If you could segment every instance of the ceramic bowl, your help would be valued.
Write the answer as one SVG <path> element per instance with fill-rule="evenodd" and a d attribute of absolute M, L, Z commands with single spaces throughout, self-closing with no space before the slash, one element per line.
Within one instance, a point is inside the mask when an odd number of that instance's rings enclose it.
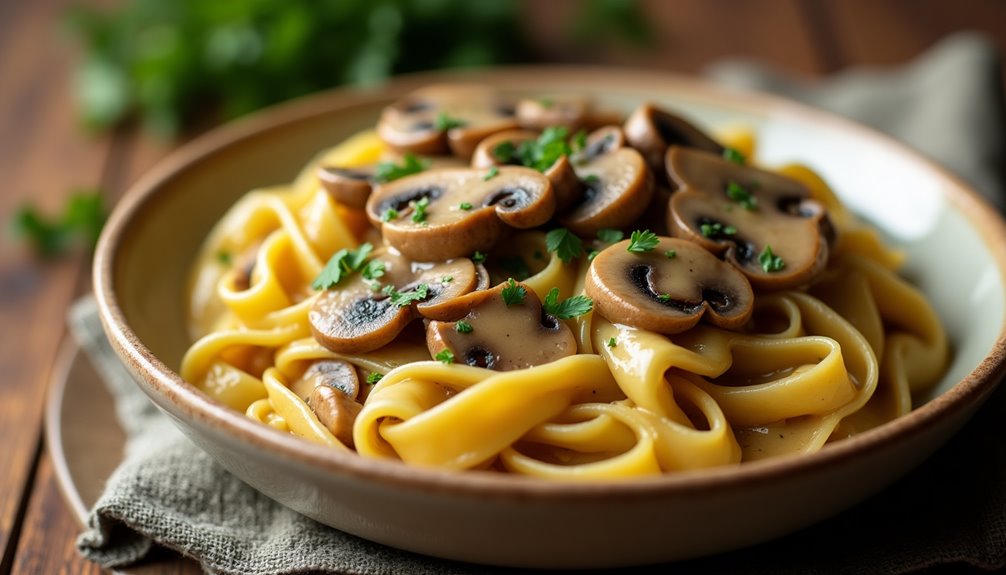
<path fill-rule="evenodd" d="M 557 68 L 536 68 L 417 76 L 398 80 L 376 91 L 334 91 L 275 108 L 211 133 L 177 151 L 133 187 L 114 212 L 101 239 L 95 262 L 95 288 L 107 334 L 143 389 L 192 441 L 254 488 L 293 509 L 339 529 L 384 544 L 433 556 L 494 565 L 572 568 L 637 565 L 711 554 L 768 540 L 825 519 L 879 491 L 925 459 L 962 426 L 1001 380 L 1006 360 L 1006 229 L 992 208 L 961 181 L 892 140 L 850 122 L 778 98 L 730 90 L 693 80 L 650 72 Z M 209 399 L 175 373 L 189 342 L 184 324 L 186 279 L 194 256 L 212 226 L 239 197 L 252 188 L 289 181 L 315 153 L 372 124 L 384 104 L 423 84 L 460 78 L 525 93 L 576 91 L 627 111 L 646 100 L 683 112 L 707 128 L 740 123 L 757 131 L 760 161 L 768 165 L 799 160 L 818 170 L 854 210 L 878 226 L 909 255 L 905 273 L 928 295 L 945 323 L 953 345 L 953 361 L 939 386 L 909 415 L 813 454 L 631 481 L 568 484 L 478 472 L 456 473 L 414 468 L 324 448 L 261 425 Z"/>

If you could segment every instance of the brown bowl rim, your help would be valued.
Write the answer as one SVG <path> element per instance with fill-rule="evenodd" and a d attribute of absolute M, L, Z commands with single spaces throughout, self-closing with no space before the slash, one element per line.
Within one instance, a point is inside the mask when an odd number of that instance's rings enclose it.
<path fill-rule="evenodd" d="M 789 474 L 814 472 L 888 447 L 943 419 L 970 408 L 990 395 L 1006 371 L 1006 322 L 988 355 L 955 386 L 905 416 L 846 440 L 830 444 L 817 453 L 637 479 L 584 482 L 552 481 L 493 473 L 448 471 L 407 466 L 395 461 L 371 459 L 317 445 L 263 426 L 211 399 L 186 382 L 147 349 L 126 322 L 113 289 L 113 267 L 120 242 L 138 210 L 156 194 L 162 185 L 191 165 L 205 161 L 231 145 L 288 123 L 395 96 L 429 83 L 451 81 L 485 82 L 499 86 L 531 86 L 537 81 L 549 86 L 596 82 L 600 76 L 617 91 L 644 87 L 662 95 L 678 95 L 760 115 L 770 111 L 826 125 L 880 145 L 925 169 L 946 183 L 943 193 L 978 230 L 1006 283 L 1006 224 L 990 204 L 961 179 L 888 136 L 844 118 L 781 97 L 716 85 L 702 80 L 659 71 L 586 66 L 523 66 L 494 69 L 421 73 L 399 77 L 376 89 L 339 88 L 280 104 L 218 128 L 180 147 L 130 187 L 108 220 L 97 247 L 94 262 L 94 288 L 104 328 L 119 356 L 140 375 L 146 391 L 158 403 L 167 402 L 202 426 L 249 445 L 274 458 L 308 466 L 322 472 L 352 476 L 396 487 L 431 492 L 449 491 L 459 495 L 520 500 L 543 498 L 569 500 L 618 497 L 634 498 L 674 493 L 684 497 L 700 492 L 776 480 Z"/>

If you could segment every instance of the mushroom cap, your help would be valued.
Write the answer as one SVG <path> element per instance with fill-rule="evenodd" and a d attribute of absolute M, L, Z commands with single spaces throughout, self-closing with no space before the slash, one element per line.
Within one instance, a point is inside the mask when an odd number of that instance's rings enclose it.
<path fill-rule="evenodd" d="M 540 301 L 534 291 L 525 284 L 514 282 L 526 291 L 523 301 L 508 306 L 501 293 L 507 284 L 500 284 L 491 289 L 472 293 L 451 301 L 453 321 L 431 321 L 427 327 L 427 345 L 432 356 L 448 348 L 454 355 L 456 362 L 501 371 L 522 369 L 551 362 L 576 353 L 577 349 L 575 337 L 567 325 L 553 316 L 544 313 Z M 464 320 L 472 329 L 467 333 L 458 332 L 456 320 Z"/>
<path fill-rule="evenodd" d="M 561 224 L 581 236 L 593 236 L 602 228 L 621 228 L 627 226 L 640 217 L 651 201 L 654 185 L 652 175 L 640 153 L 631 148 L 620 148 L 597 156 L 585 163 L 574 167 L 577 174 L 586 187 L 583 199 L 559 218 Z"/>
<path fill-rule="evenodd" d="M 319 181 L 324 189 L 331 195 L 334 200 L 347 207 L 360 210 L 364 209 L 371 193 L 375 172 L 375 165 L 368 165 L 351 168 L 329 167 L 324 166 L 318 168 L 317 173 Z"/>
<path fill-rule="evenodd" d="M 503 237 L 508 228 L 529 228 L 544 224 L 555 212 L 555 198 L 550 180 L 536 170 L 520 167 L 501 167 L 496 176 L 487 180 L 485 170 L 467 169 L 443 169 L 412 175 L 378 187 L 368 200 L 367 214 L 373 224 L 380 227 L 385 241 L 406 256 L 417 260 L 432 261 L 470 255 L 476 251 L 488 251 Z M 428 202 L 424 217 L 416 218 L 414 205 L 425 197 Z M 388 210 L 397 210 L 398 218 L 381 221 Z M 462 204 L 471 204 L 471 209 L 462 209 Z"/>
<path fill-rule="evenodd" d="M 572 155 L 571 159 L 574 165 L 579 165 L 588 163 L 598 157 L 609 153 L 625 146 L 625 137 L 621 128 L 614 125 L 605 125 L 591 132 L 587 137 L 583 149 L 579 150 Z"/>
<path fill-rule="evenodd" d="M 811 198 L 809 191 L 799 182 L 775 173 L 746 166 L 741 166 L 712 154 L 673 146 L 667 153 L 668 175 L 680 188 L 672 197 L 668 207 L 668 225 L 673 235 L 693 241 L 715 254 L 724 254 L 726 260 L 738 267 L 756 287 L 767 289 L 787 289 L 805 284 L 825 268 L 835 232 L 824 206 Z M 755 201 L 752 210 L 727 195 L 732 184 L 741 188 Z M 759 259 L 767 248 L 784 263 L 784 268 L 768 271 Z M 703 223 L 709 230 L 734 228 L 735 234 L 717 233 L 703 234 Z"/>
<path fill-rule="evenodd" d="M 626 139 L 633 148 L 639 150 L 655 173 L 663 174 L 664 170 L 665 154 L 670 146 L 679 146 L 699 149 L 721 155 L 725 148 L 683 117 L 671 113 L 648 103 L 644 103 L 632 112 L 624 124 L 624 131 Z"/>
<path fill-rule="evenodd" d="M 356 398 L 360 389 L 359 376 L 354 365 L 342 359 L 321 359 L 312 362 L 301 377 L 290 384 L 290 389 L 303 399 L 307 401 L 314 389 L 320 386 L 326 386 L 340 391 L 352 399 Z"/>
<path fill-rule="evenodd" d="M 694 243 L 679 239 L 662 237 L 656 248 L 649 252 L 637 253 L 627 251 L 629 240 L 622 241 L 600 252 L 591 263 L 585 279 L 584 291 L 594 302 L 595 311 L 610 321 L 664 334 L 674 334 L 688 330 L 702 319 L 716 326 L 728 329 L 738 329 L 752 316 L 754 296 L 749 281 L 733 266 L 724 262 Z"/>
<path fill-rule="evenodd" d="M 439 308 L 452 299 L 477 289 L 484 280 L 485 270 L 464 257 L 439 263 L 418 263 L 390 250 L 376 250 L 371 259 L 380 260 L 385 266 L 385 273 L 380 279 L 382 284 L 393 287 L 398 292 L 410 292 L 424 284 L 428 287 L 426 299 L 403 306 L 397 305 L 377 286 L 358 275 L 354 276 L 343 285 L 326 291 L 318 296 L 307 315 L 314 338 L 324 347 L 336 353 L 362 353 L 375 350 L 391 342 L 417 317 L 429 315 L 436 317 Z"/>
<path fill-rule="evenodd" d="M 490 88 L 475 84 L 442 84 L 429 86 L 412 92 L 384 109 L 377 127 L 378 134 L 385 143 L 398 150 L 426 154 L 438 154 L 450 151 L 463 158 L 468 159 L 478 142 L 497 131 L 516 128 L 513 104 Z M 442 113 L 462 124 L 445 130 L 436 124 Z"/>
<path fill-rule="evenodd" d="M 574 170 L 569 157 L 562 155 L 549 167 L 543 173 L 551 181 L 556 199 L 556 211 L 561 211 L 572 205 L 582 196 L 583 186 Z M 505 142 L 509 142 L 517 146 L 523 142 L 534 141 L 539 137 L 537 133 L 525 130 L 508 130 L 491 135 L 481 141 L 474 151 L 471 164 L 473 168 L 486 168 L 505 165 L 494 153 L 497 146 Z M 515 162 L 509 165 L 520 165 Z"/>
<path fill-rule="evenodd" d="M 307 403 L 317 417 L 320 423 L 328 429 L 336 439 L 351 449 L 354 445 L 353 434 L 353 427 L 356 419 L 362 409 L 362 405 L 350 397 L 336 389 L 323 385 L 315 388 L 309 397 Z"/>

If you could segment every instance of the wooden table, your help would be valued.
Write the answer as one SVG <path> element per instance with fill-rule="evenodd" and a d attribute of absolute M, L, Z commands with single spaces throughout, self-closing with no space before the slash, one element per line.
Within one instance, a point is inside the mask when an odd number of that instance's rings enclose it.
<path fill-rule="evenodd" d="M 644 55 L 623 51 L 585 56 L 556 45 L 555 23 L 574 8 L 570 1 L 539 3 L 528 19 L 533 41 L 548 60 L 606 62 L 694 73 L 712 61 L 733 55 L 760 58 L 791 72 L 814 76 L 861 64 L 891 65 L 906 61 L 949 33 L 965 28 L 987 31 L 1006 55 L 1006 3 L 996 0 L 764 0 L 756 3 L 743 0 L 651 0 L 642 4 L 659 33 L 657 47 Z M 43 263 L 7 237 L 0 245 L 0 439 L 0 574 L 98 573 L 102 570 L 78 557 L 73 544 L 80 527 L 61 498 L 42 436 L 43 399 L 58 347 L 65 336 L 64 313 L 69 303 L 90 289 L 89 258 L 81 254 Z M 102 187 L 111 206 L 131 182 L 172 149 L 172 145 L 149 141 L 127 127 L 109 134 L 88 136 L 79 127 L 72 103 L 71 71 L 74 48 L 58 34 L 58 20 L 71 0 L 0 1 L 0 175 L 4 176 L 0 199 L 0 218 L 6 223 L 20 204 L 31 200 L 45 210 L 56 211 L 72 188 Z M 199 573 L 196 564 L 168 557 L 130 572 L 155 573 Z"/>

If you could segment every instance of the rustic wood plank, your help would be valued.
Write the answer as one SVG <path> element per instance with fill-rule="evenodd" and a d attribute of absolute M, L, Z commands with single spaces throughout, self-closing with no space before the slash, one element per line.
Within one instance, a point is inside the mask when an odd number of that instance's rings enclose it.
<path fill-rule="evenodd" d="M 798 0 L 765 0 L 758 2 L 738 0 L 643 0 L 639 5 L 656 36 L 654 45 L 644 50 L 634 50 L 621 46 L 598 45 L 598 49 L 589 53 L 570 47 L 566 33 L 582 4 L 573 0 L 555 0 L 548 2 L 525 1 L 523 8 L 530 40 L 543 61 L 589 63 L 655 68 L 693 74 L 719 59 L 738 57 L 751 58 L 770 62 L 784 70 L 804 74 L 818 74 L 822 69 L 811 32 L 805 25 L 803 11 Z"/>

